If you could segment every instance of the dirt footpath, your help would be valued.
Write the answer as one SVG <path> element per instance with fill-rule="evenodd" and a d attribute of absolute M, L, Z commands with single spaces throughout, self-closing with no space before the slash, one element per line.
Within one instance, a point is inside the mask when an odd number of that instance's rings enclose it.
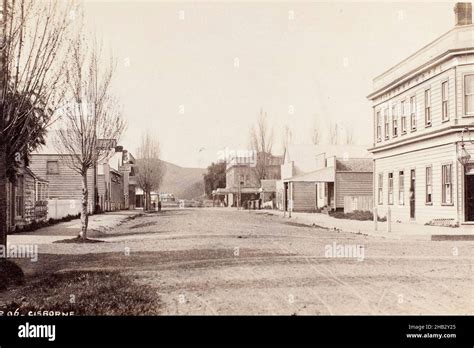
<path fill-rule="evenodd" d="M 101 236 L 106 243 L 80 245 L 68 244 L 44 244 L 39 247 L 43 255 L 35 265 L 28 265 L 28 272 L 38 272 L 44 267 L 57 270 L 73 269 L 104 270 L 118 270 L 134 278 L 138 284 L 146 284 L 154 288 L 163 305 L 161 314 L 430 314 L 474 314 L 474 282 L 473 276 L 474 242 L 396 241 L 299 225 L 281 217 L 222 208 L 172 210 L 136 218 L 126 222 Z M 65 262 L 64 255 L 69 255 Z"/>

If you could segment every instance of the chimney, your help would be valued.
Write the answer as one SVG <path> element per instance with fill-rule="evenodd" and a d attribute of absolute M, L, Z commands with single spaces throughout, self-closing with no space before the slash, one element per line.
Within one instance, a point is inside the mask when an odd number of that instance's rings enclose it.
<path fill-rule="evenodd" d="M 472 3 L 468 2 L 460 2 L 455 4 L 454 10 L 455 14 L 455 25 L 458 26 L 468 25 L 472 24 Z"/>

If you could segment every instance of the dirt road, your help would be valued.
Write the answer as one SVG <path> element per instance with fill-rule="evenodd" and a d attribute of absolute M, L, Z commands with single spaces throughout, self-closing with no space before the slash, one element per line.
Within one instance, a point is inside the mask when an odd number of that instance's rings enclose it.
<path fill-rule="evenodd" d="M 223 208 L 196 209 L 169 210 L 158 214 L 137 217 L 100 236 L 106 243 L 78 245 L 74 244 L 45 244 L 40 246 L 40 257 L 37 263 L 27 265 L 27 272 L 37 272 L 44 268 L 54 271 L 73 269 L 117 269 L 134 278 L 137 283 L 150 285 L 155 289 L 163 304 L 161 314 L 433 314 L 474 314 L 474 281 L 473 276 L 474 242 L 396 241 L 300 225 L 286 218 Z M 67 262 L 59 262 L 56 258 L 65 254 L 70 255 Z"/>

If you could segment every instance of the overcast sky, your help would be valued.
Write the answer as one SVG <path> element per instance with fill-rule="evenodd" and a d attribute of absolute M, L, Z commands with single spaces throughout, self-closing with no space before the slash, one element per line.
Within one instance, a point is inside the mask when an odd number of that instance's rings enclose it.
<path fill-rule="evenodd" d="M 261 108 L 265 110 L 274 129 L 277 152 L 285 124 L 291 124 L 294 143 L 309 143 L 315 117 L 322 123 L 336 121 L 353 129 L 356 141 L 361 144 L 370 144 L 372 133 L 371 105 L 365 97 L 370 93 L 373 78 L 453 27 L 454 23 L 453 2 L 434 3 L 422 2 L 377 3 L 373 2 L 360 3 L 342 2 L 325 3 L 245 2 L 187 3 L 183 2 L 89 1 L 85 5 L 87 26 L 96 29 L 104 44 L 112 49 L 118 61 L 116 85 L 128 123 L 128 128 L 121 143 L 135 153 L 141 133 L 148 130 L 161 141 L 163 159 L 182 166 L 205 167 L 217 159 L 220 149 L 246 149 L 249 131 Z"/>

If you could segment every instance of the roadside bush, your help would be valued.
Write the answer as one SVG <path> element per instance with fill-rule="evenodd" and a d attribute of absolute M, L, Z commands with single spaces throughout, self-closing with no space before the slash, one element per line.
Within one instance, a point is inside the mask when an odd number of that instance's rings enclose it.
<path fill-rule="evenodd" d="M 340 211 L 331 212 L 328 214 L 332 217 L 339 219 L 347 219 L 363 221 L 373 220 L 374 218 L 373 213 L 369 211 L 364 211 L 356 210 L 354 211 L 349 213 L 345 213 Z M 382 222 L 386 221 L 386 217 L 378 217 L 378 221 Z"/>
<path fill-rule="evenodd" d="M 4 290 L 11 285 L 20 285 L 24 283 L 24 274 L 21 268 L 13 262 L 4 258 L 0 258 L 0 290 Z"/>

